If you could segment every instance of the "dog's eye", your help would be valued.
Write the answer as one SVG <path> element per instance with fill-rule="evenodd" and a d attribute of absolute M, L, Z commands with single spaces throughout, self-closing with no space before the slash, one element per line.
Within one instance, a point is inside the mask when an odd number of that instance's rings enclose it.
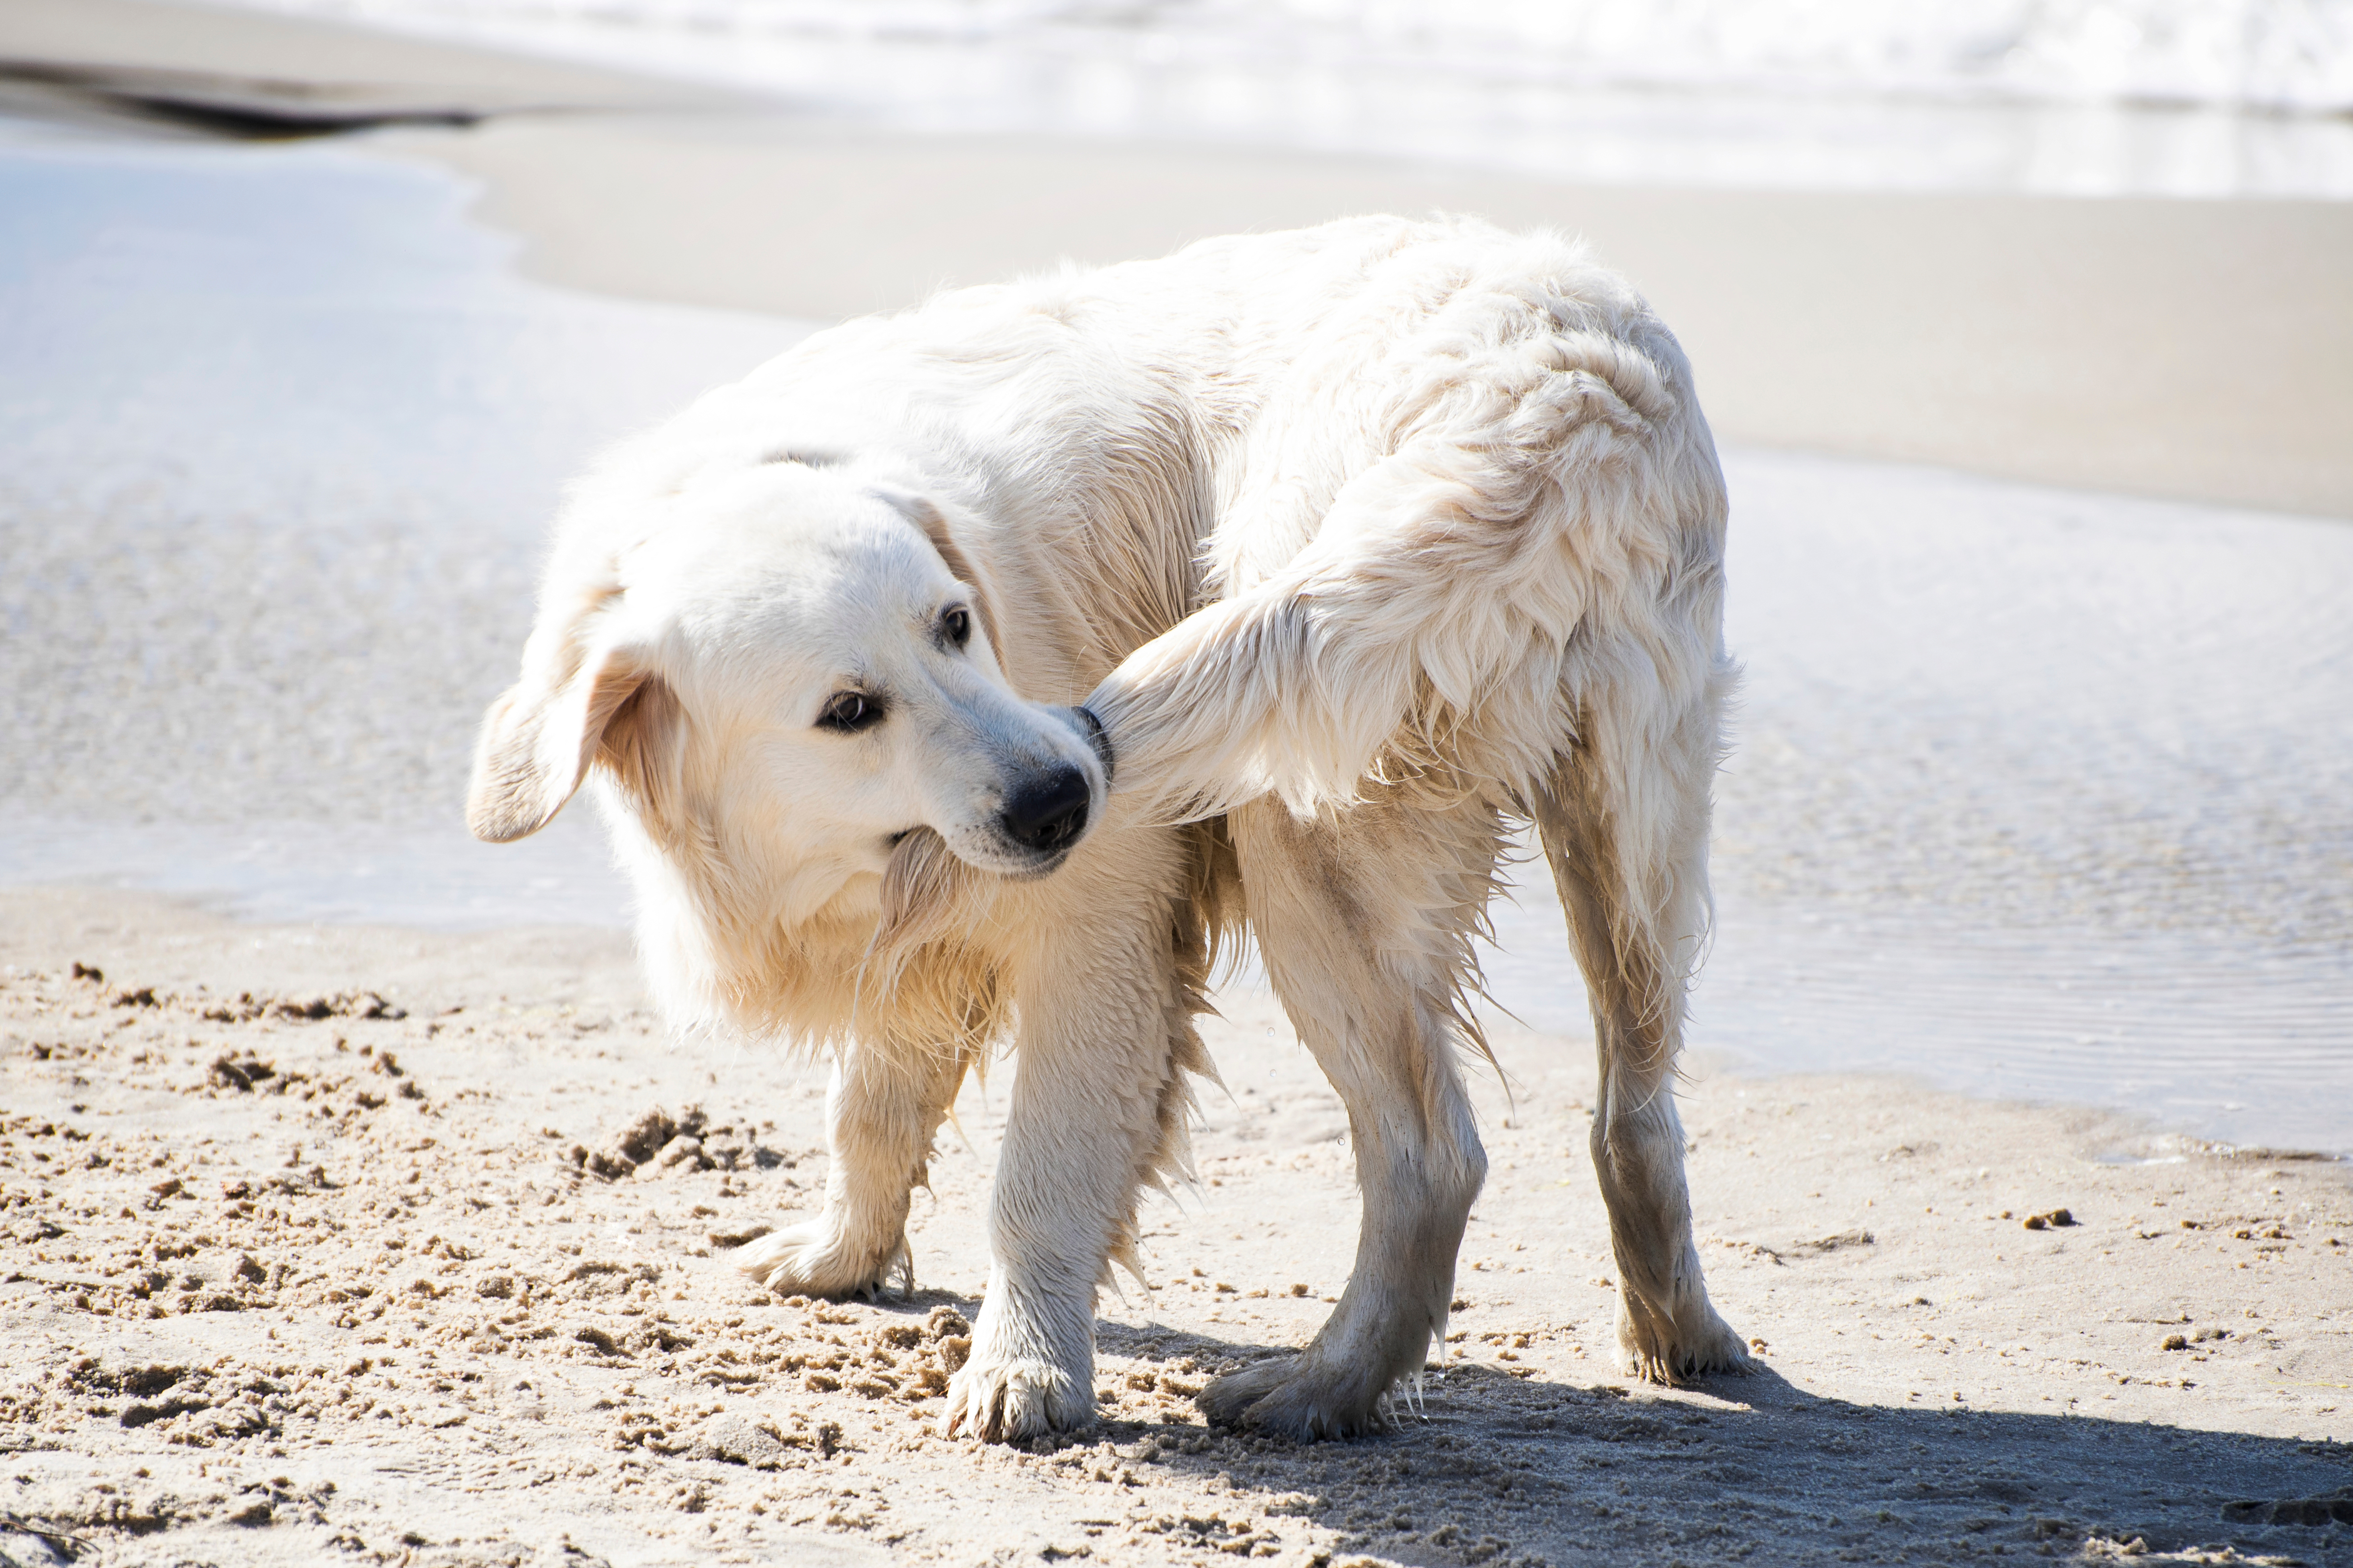
<path fill-rule="evenodd" d="M 846 733 L 858 732 L 880 721 L 884 717 L 884 709 L 880 701 L 859 692 L 845 691 L 835 694 L 828 700 L 818 718 L 818 726 Z"/>
<path fill-rule="evenodd" d="M 971 631 L 971 614 L 965 606 L 955 606 L 945 612 L 942 619 L 943 631 L 950 643 L 959 647 L 965 646 L 969 639 Z"/>

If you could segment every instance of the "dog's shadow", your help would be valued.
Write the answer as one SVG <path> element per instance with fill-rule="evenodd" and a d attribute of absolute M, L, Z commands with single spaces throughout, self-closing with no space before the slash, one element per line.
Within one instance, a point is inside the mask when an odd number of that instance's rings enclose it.
<path fill-rule="evenodd" d="M 1128 1368 L 1101 1367 L 1098 1380 L 1129 1388 L 1092 1429 L 1028 1445 L 1035 1452 L 1110 1441 L 1130 1464 L 1189 1478 L 1207 1499 L 1233 1498 L 1245 1507 L 1191 1509 L 1167 1525 L 1208 1554 L 1282 1551 L 1281 1518 L 1296 1517 L 1340 1534 L 1340 1550 L 1429 1568 L 1483 1564 L 1666 1560 L 1764 1563 L 2194 1552 L 2222 1561 L 2353 1562 L 2353 1447 L 2053 1414 L 1977 1411 L 1959 1405 L 1873 1405 L 1822 1395 L 1790 1383 L 1768 1365 L 1665 1391 L 1621 1378 L 1566 1382 L 1524 1366 L 1468 1360 L 1428 1375 L 1417 1401 L 1395 1398 L 1383 1428 L 1353 1439 L 1304 1445 L 1206 1425 L 1190 1397 L 1218 1374 L 1298 1347 L 1223 1340 L 1183 1329 L 1098 1321 L 1099 1349 Z M 973 1319 L 980 1302 L 955 1292 L 923 1290 L 877 1306 L 917 1320 L 944 1306 Z M 1246 1514 L 1277 1516 L 1272 1526 L 1244 1526 Z"/>
<path fill-rule="evenodd" d="M 2353 1496 L 2350 1447 L 2067 1415 L 1858 1404 L 1806 1391 L 1768 1367 L 1660 1391 L 1617 1377 L 1582 1385 L 1501 1363 L 1467 1362 L 1430 1375 L 1415 1405 L 1398 1398 L 1384 1431 L 1345 1442 L 1299 1445 L 1186 1423 L 1107 1420 L 1100 1433 L 1162 1465 L 1342 1533 L 1342 1549 L 1413 1564 L 1615 1562 L 1658 1553 L 1694 1561 L 1806 1562 L 2186 1551 L 2286 1561 L 2353 1561 Z M 1151 1366 L 1197 1368 L 1179 1386 L 1294 1347 L 1231 1342 L 1178 1331 L 1101 1324 L 1102 1348 Z"/>

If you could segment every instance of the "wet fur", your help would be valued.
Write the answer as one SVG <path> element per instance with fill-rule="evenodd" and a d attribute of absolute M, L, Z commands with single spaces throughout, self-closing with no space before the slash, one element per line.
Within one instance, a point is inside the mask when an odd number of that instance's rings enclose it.
<path fill-rule="evenodd" d="M 1661 1380 L 1746 1364 L 1700 1279 L 1672 1091 L 1686 985 L 1705 932 L 1708 796 L 1733 671 L 1721 646 L 1725 490 L 1683 353 L 1642 300 L 1570 243 L 1462 222 L 1376 218 L 1196 246 L 1169 259 L 944 295 L 913 312 L 836 328 L 609 458 L 581 483 L 558 537 L 522 681 L 486 720 L 470 814 L 485 837 L 532 832 L 589 779 L 641 891 L 641 950 L 675 1021 L 831 1049 L 833 1169 L 822 1214 L 745 1248 L 744 1265 L 776 1289 L 855 1294 L 907 1277 L 906 1205 L 963 1075 L 1009 1044 L 1017 1072 L 990 1223 L 995 1265 L 971 1359 L 950 1391 L 951 1425 L 1005 1439 L 1091 1421 L 1092 1299 L 1115 1261 L 1134 1266 L 1140 1194 L 1186 1175 L 1192 1080 L 1212 1071 L 1194 1025 L 1220 946 L 1250 929 L 1291 1018 L 1347 1104 L 1365 1207 L 1356 1268 L 1337 1309 L 1306 1350 L 1223 1378 L 1201 1396 L 1212 1418 L 1295 1436 L 1343 1436 L 1374 1425 L 1443 1331 L 1457 1247 L 1485 1170 L 1460 1058 L 1482 1048 L 1468 1004 L 1500 847 L 1519 822 L 1536 826 L 1593 1003 L 1602 1086 L 1592 1137 L 1621 1279 L 1619 1339 L 1632 1369 Z M 962 805 L 881 838 L 796 815 L 829 803 L 821 745 L 773 717 L 792 709 L 760 572 L 782 604 L 838 535 L 873 595 L 918 579 L 967 594 L 981 626 L 970 668 L 901 648 L 962 683 L 934 727 L 941 746 L 894 764 L 940 797 L 957 772 L 1087 758 L 1099 799 L 1087 836 L 1050 875 L 1009 876 L 975 859 L 976 820 Z M 670 570 L 725 526 L 721 573 Z M 1078 701 L 1101 723 L 1115 777 L 1071 723 Z"/>

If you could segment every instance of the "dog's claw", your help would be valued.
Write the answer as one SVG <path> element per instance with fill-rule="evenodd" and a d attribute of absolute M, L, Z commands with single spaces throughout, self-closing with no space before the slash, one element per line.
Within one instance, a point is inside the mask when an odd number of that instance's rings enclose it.
<path fill-rule="evenodd" d="M 1746 1375 L 1757 1367 L 1745 1342 L 1709 1307 L 1702 1306 L 1705 1320 L 1688 1331 L 1675 1327 L 1662 1341 L 1644 1334 L 1622 1308 L 1619 1333 L 1623 1368 L 1629 1375 L 1671 1387 L 1698 1377 L 1717 1374 Z"/>
<path fill-rule="evenodd" d="M 1034 1360 L 987 1363 L 976 1357 L 954 1376 L 949 1386 L 944 1430 L 950 1436 L 964 1434 L 984 1442 L 1018 1442 L 1051 1432 L 1073 1430 L 1093 1421 L 1094 1410 L 1091 1389 L 1051 1363 Z"/>
<path fill-rule="evenodd" d="M 1328 1367 L 1303 1354 L 1271 1358 L 1213 1381 L 1195 1400 L 1210 1424 L 1250 1430 L 1298 1442 L 1355 1436 L 1388 1425 L 1381 1408 L 1388 1386 L 1374 1387 L 1362 1374 Z"/>
<path fill-rule="evenodd" d="M 894 1274 L 909 1292 L 913 1286 L 912 1255 L 903 1237 L 876 1256 L 871 1249 L 852 1250 L 833 1227 L 821 1218 L 774 1231 L 745 1245 L 733 1258 L 735 1267 L 777 1294 L 874 1300 Z"/>

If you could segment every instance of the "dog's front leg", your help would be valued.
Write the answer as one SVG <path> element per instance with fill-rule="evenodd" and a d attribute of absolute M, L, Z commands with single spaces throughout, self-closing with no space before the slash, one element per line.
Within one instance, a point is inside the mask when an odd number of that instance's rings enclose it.
<path fill-rule="evenodd" d="M 916 1045 L 896 1051 L 862 1043 L 845 1047 L 837 1058 L 828 1097 L 830 1163 L 822 1210 L 817 1217 L 760 1237 L 736 1255 L 737 1267 L 776 1291 L 837 1297 L 874 1294 L 895 1272 L 902 1288 L 912 1288 L 913 1264 L 905 1236 L 912 1188 L 924 1182 L 934 1141 L 966 1070 L 966 1058 L 952 1047 Z"/>
<path fill-rule="evenodd" d="M 1045 920 L 1017 983 L 1021 1021 L 1015 1078 L 991 1208 L 992 1269 L 968 1361 L 951 1383 L 947 1429 L 1002 1442 L 1081 1426 L 1093 1420 L 1093 1306 L 1111 1256 L 1132 1238 L 1136 1197 L 1161 1159 L 1172 1123 L 1190 1107 L 1171 1029 L 1185 1024 L 1173 971 L 1166 897 L 1125 918 L 1084 898 L 1073 900 L 1065 918 Z"/>

